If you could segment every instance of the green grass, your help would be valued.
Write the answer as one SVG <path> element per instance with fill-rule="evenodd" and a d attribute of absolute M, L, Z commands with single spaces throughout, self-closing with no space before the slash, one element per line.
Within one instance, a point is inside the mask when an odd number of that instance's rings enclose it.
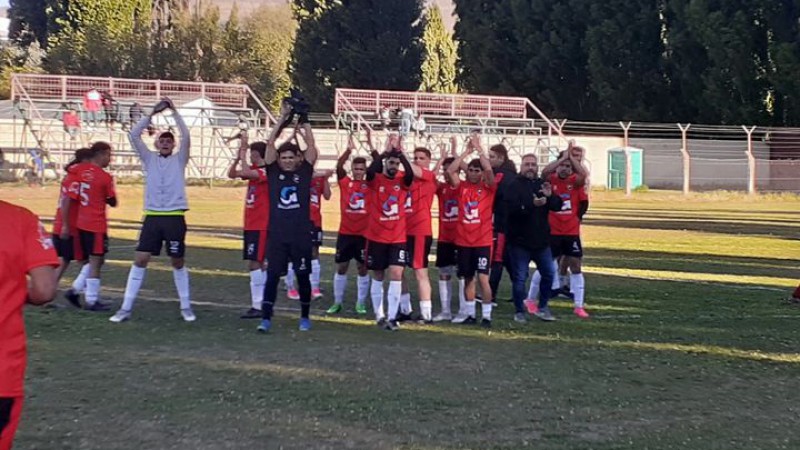
<path fill-rule="evenodd" d="M 513 324 L 511 304 L 501 300 L 492 331 L 452 326 L 407 326 L 399 333 L 387 333 L 349 315 L 342 318 L 321 317 L 330 297 L 317 304 L 314 328 L 309 334 L 296 331 L 296 304 L 282 297 L 274 331 L 266 337 L 255 333 L 256 322 L 237 319 L 249 302 L 248 280 L 241 257 L 239 235 L 242 189 L 193 187 L 189 193 L 192 205 L 188 259 L 199 320 L 193 324 L 181 323 L 169 266 L 162 258 L 152 263 L 132 322 L 116 326 L 100 315 L 61 308 L 26 311 L 30 348 L 26 406 L 17 444 L 20 449 L 420 449 L 790 449 L 800 447 L 797 381 L 800 374 L 800 308 L 781 301 L 800 278 L 800 199 L 789 196 L 744 196 L 728 192 L 684 197 L 650 190 L 626 200 L 621 193 L 595 192 L 585 228 L 587 307 L 594 317 L 587 322 L 572 318 L 568 302 L 555 301 L 556 323 Z M 119 303 L 131 259 L 141 203 L 141 186 L 120 186 L 121 210 L 113 212 L 112 249 L 104 273 L 103 295 Z M 24 204 L 46 217 L 52 215 L 55 189 L 3 188 L 0 197 Z M 331 251 L 323 251 L 323 290 L 331 294 Z M 330 210 L 325 228 L 334 229 L 339 217 Z M 510 296 L 506 277 L 500 299 Z"/>

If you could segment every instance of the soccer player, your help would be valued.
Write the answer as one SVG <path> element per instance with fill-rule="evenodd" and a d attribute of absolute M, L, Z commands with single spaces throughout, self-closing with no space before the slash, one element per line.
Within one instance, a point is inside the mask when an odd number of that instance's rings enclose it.
<path fill-rule="evenodd" d="M 414 181 L 406 198 L 405 209 L 407 242 L 406 240 L 407 256 L 407 264 L 414 272 L 417 282 L 421 317 L 422 321 L 427 323 L 432 322 L 432 291 L 428 271 L 428 259 L 433 242 L 431 208 L 437 189 L 436 173 L 441 164 L 441 159 L 433 171 L 429 170 L 431 162 L 431 151 L 421 146 L 414 149 L 412 169 L 414 176 Z M 412 310 L 410 296 L 407 292 L 401 295 L 400 310 L 402 314 L 402 319 L 409 320 Z"/>
<path fill-rule="evenodd" d="M 459 189 L 446 182 L 438 182 L 437 194 L 439 213 L 439 231 L 437 243 L 436 266 L 439 271 L 439 294 L 442 311 L 433 318 L 434 322 L 452 321 L 451 304 L 451 280 L 456 275 L 457 257 L 456 242 L 459 211 Z M 456 158 L 452 156 L 447 156 L 444 147 L 441 155 L 442 163 L 442 171 L 447 181 L 447 171 Z M 464 294 L 464 279 L 458 279 L 459 303 L 463 309 L 465 303 Z M 454 136 L 451 140 L 451 154 L 455 154 L 457 146 L 456 138 Z M 455 176 L 460 176 L 458 171 Z"/>
<path fill-rule="evenodd" d="M 508 156 L 508 150 L 502 143 L 490 147 L 488 155 L 493 171 L 496 175 L 498 185 L 494 203 L 493 242 L 493 249 L 491 261 L 490 284 L 493 301 L 496 298 L 504 267 L 508 267 L 505 263 L 507 215 L 504 198 L 507 189 L 517 174 L 516 167 Z"/>
<path fill-rule="evenodd" d="M 367 205 L 368 186 L 365 178 L 367 166 L 366 158 L 360 157 L 353 158 L 350 164 L 351 175 L 346 174 L 345 165 L 350 157 L 355 146 L 351 135 L 347 148 L 337 160 L 336 172 L 340 194 L 340 205 L 341 217 L 336 246 L 335 261 L 337 268 L 333 278 L 334 304 L 327 310 L 327 314 L 336 314 L 341 312 L 347 281 L 347 273 L 351 259 L 356 261 L 358 274 L 357 283 L 357 300 L 355 309 L 358 316 L 367 314 L 366 301 L 369 290 L 370 280 L 364 257 L 366 241 L 364 235 L 366 231 L 368 220 L 367 214 L 368 210 Z"/>
<path fill-rule="evenodd" d="M 589 206 L 588 196 L 584 187 L 585 176 L 580 163 L 574 157 L 571 151 L 565 151 L 558 157 L 555 174 L 549 171 L 550 167 L 556 164 L 548 165 L 543 172 L 545 179 L 551 183 L 553 194 L 560 197 L 562 201 L 562 207 L 560 211 L 550 211 L 549 216 L 549 222 L 551 233 L 551 250 L 554 261 L 554 267 L 560 266 L 559 262 L 563 259 L 563 263 L 570 271 L 569 279 L 570 289 L 574 302 L 574 314 L 581 318 L 589 318 L 589 314 L 584 310 L 585 282 L 581 268 L 581 262 L 583 254 L 580 236 L 580 224 Z M 536 304 L 533 300 L 540 289 L 541 275 L 536 271 L 533 276 L 528 298 L 525 303 L 529 313 L 536 314 Z M 556 289 L 556 281 L 553 281 L 553 289 Z M 578 172 L 573 172 L 574 167 Z"/>
<path fill-rule="evenodd" d="M 276 147 L 276 141 L 283 127 L 276 125 L 272 130 L 267 143 L 266 163 L 270 197 L 269 238 L 267 245 L 267 279 L 265 287 L 262 320 L 258 328 L 258 332 L 267 333 L 270 329 L 280 276 L 286 273 L 290 261 L 293 265 L 298 283 L 301 307 L 299 331 L 308 331 L 311 327 L 310 315 L 311 289 L 309 275 L 312 256 L 311 223 L 310 218 L 311 182 L 318 153 L 312 130 L 306 114 L 299 114 L 298 124 L 302 132 L 298 133 L 305 141 L 307 149 L 303 152 L 298 144 L 290 140 Z M 289 104 L 285 102 L 282 106 L 280 123 L 287 123 L 295 113 Z"/>
<path fill-rule="evenodd" d="M 24 208 L 0 201 L 0 246 L 0 304 L 0 450 L 10 450 L 20 420 L 23 403 L 26 360 L 27 355 L 24 326 L 23 310 L 24 304 L 42 305 L 52 300 L 56 293 L 57 285 L 55 268 L 60 265 L 51 240 L 37 216 Z"/>
<path fill-rule="evenodd" d="M 99 301 L 100 283 L 100 274 L 108 248 L 107 206 L 116 207 L 117 201 L 113 178 L 105 169 L 109 165 L 111 158 L 111 145 L 105 142 L 99 141 L 90 146 L 90 157 L 88 161 L 75 165 L 72 169 L 75 179 L 79 183 L 76 190 L 70 190 L 69 194 L 70 198 L 79 202 L 76 226 L 83 255 L 87 255 L 90 268 L 86 279 L 85 308 L 92 311 L 108 311 L 109 306 Z M 65 242 L 70 238 L 69 223 L 62 222 L 60 238 Z M 62 215 L 69 217 L 72 202 L 64 202 Z"/>
<path fill-rule="evenodd" d="M 185 187 L 185 170 L 189 160 L 191 142 L 189 130 L 171 100 L 165 99 L 156 106 L 151 114 L 143 117 L 132 129 L 129 134 L 129 140 L 142 162 L 145 173 L 144 219 L 136 249 L 134 261 L 129 273 L 122 306 L 118 312 L 109 319 L 113 322 L 119 323 L 130 319 L 135 300 L 143 282 L 147 266 L 152 256 L 159 256 L 163 245 L 166 244 L 166 254 L 170 257 L 173 270 L 173 278 L 180 301 L 180 312 L 184 321 L 193 322 L 197 319 L 191 307 L 189 274 L 185 264 L 185 241 L 186 229 L 185 212 L 189 209 Z M 155 141 L 156 152 L 151 152 L 142 139 L 142 134 L 151 124 L 152 116 L 169 108 L 180 132 L 180 141 L 178 154 L 174 153 L 176 142 L 174 134 L 168 131 L 160 133 Z"/>
<path fill-rule="evenodd" d="M 257 318 L 262 317 L 262 307 L 264 287 L 266 280 L 266 273 L 264 266 L 267 238 L 267 228 L 269 217 L 269 193 L 264 159 L 266 151 L 266 142 L 255 142 L 249 145 L 250 165 L 246 164 L 248 149 L 247 133 L 243 130 L 240 134 L 240 147 L 237 156 L 232 163 L 227 175 L 232 179 L 240 178 L 248 181 L 244 212 L 243 257 L 248 263 L 250 279 L 251 307 L 240 317 L 244 319 Z"/>
<path fill-rule="evenodd" d="M 54 217 L 52 238 L 55 249 L 60 259 L 60 264 L 56 274 L 59 281 L 73 259 L 81 263 L 81 269 L 65 296 L 69 303 L 76 307 L 81 309 L 80 295 L 85 289 L 87 277 L 89 273 L 90 267 L 80 245 L 76 223 L 80 203 L 69 196 L 70 191 L 78 192 L 80 184 L 71 170 L 76 165 L 87 161 L 91 155 L 91 151 L 88 147 L 76 150 L 73 160 L 65 168 L 66 175 L 62 181 L 57 210 Z M 62 223 L 68 223 L 69 237 L 65 240 L 61 240 Z M 68 214 L 64 214 L 65 210 L 62 206 L 65 202 L 70 202 Z"/>
<path fill-rule="evenodd" d="M 458 259 L 458 276 L 464 279 L 464 295 L 466 300 L 463 308 L 451 322 L 462 324 L 471 324 L 475 322 L 476 271 L 478 282 L 484 295 L 482 301 L 482 315 L 481 326 L 491 327 L 492 300 L 490 296 L 489 276 L 492 239 L 492 215 L 496 186 L 495 177 L 489 160 L 486 156 L 478 134 L 472 134 L 466 149 L 448 168 L 447 173 L 449 183 L 458 190 L 458 195 L 460 208 L 456 239 Z M 462 182 L 458 175 L 458 171 L 462 162 L 475 151 L 479 157 L 469 162 L 466 173 L 466 180 Z"/>
<path fill-rule="evenodd" d="M 367 180 L 369 189 L 368 206 L 370 211 L 366 233 L 366 256 L 368 269 L 372 271 L 371 297 L 378 326 L 393 331 L 398 331 L 397 316 L 402 288 L 402 275 L 404 267 L 408 261 L 406 251 L 406 221 L 404 204 L 414 178 L 413 170 L 409 161 L 400 149 L 400 141 L 397 135 L 391 135 L 387 140 L 386 150 L 381 154 L 373 150 L 373 160 L 367 170 Z M 383 282 L 387 268 L 389 272 L 389 287 L 387 295 L 388 311 L 385 316 L 383 305 Z M 404 170 L 402 176 L 399 171 L 401 164 Z"/>

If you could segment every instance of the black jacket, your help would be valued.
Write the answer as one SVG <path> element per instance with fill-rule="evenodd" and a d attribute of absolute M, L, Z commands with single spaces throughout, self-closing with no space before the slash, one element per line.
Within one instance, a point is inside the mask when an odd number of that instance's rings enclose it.
<path fill-rule="evenodd" d="M 538 178 L 531 180 L 522 175 L 518 175 L 508 186 L 504 198 L 507 214 L 507 228 L 506 239 L 509 245 L 515 245 L 534 250 L 544 248 L 550 244 L 550 231 L 548 216 L 550 211 L 560 211 L 563 203 L 560 197 L 552 194 L 545 205 L 539 206 L 534 206 L 534 196 L 541 197 L 540 191 L 545 180 Z"/>
<path fill-rule="evenodd" d="M 516 167 L 512 161 L 506 160 L 500 167 L 495 170 L 495 173 L 502 173 L 503 177 L 498 184 L 495 197 L 493 215 L 494 213 L 494 220 L 493 227 L 495 232 L 505 233 L 507 228 L 507 217 L 506 204 L 504 200 L 509 185 L 512 184 L 517 175 Z"/>

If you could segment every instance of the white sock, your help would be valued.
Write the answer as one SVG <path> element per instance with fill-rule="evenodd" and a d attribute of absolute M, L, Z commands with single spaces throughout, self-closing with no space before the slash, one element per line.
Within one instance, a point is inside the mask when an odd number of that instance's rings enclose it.
<path fill-rule="evenodd" d="M 293 264 L 289 263 L 286 276 L 285 277 L 285 283 L 288 291 L 289 290 L 296 290 L 295 283 L 295 274 L 293 268 Z"/>
<path fill-rule="evenodd" d="M 319 289 L 320 287 L 321 272 L 321 268 L 319 259 L 313 259 L 311 262 L 311 271 L 310 278 L 312 289 Z"/>
<path fill-rule="evenodd" d="M 559 274 L 559 268 L 558 259 L 554 257 L 553 262 L 553 281 L 551 287 L 552 290 L 555 291 L 559 289 L 562 285 L 561 281 L 561 277 Z"/>
<path fill-rule="evenodd" d="M 383 303 L 383 299 L 384 293 L 383 282 L 373 279 L 372 278 L 370 291 L 374 314 L 375 314 L 376 320 L 381 320 L 379 319 L 385 318 Z"/>
<path fill-rule="evenodd" d="M 487 320 L 491 320 L 491 315 L 493 307 L 491 303 L 482 303 L 482 318 Z"/>
<path fill-rule="evenodd" d="M 421 315 L 423 320 L 428 321 L 432 320 L 432 300 L 420 300 L 420 309 Z"/>
<path fill-rule="evenodd" d="M 554 285 L 557 284 L 559 285 L 559 288 L 564 287 L 569 288 L 570 284 L 570 276 L 567 274 L 562 275 L 560 274 L 556 277 L 558 281 L 554 281 Z"/>
<path fill-rule="evenodd" d="M 458 279 L 459 291 L 459 314 L 468 315 L 467 308 L 467 304 L 464 292 L 465 287 L 465 283 L 464 279 Z"/>
<path fill-rule="evenodd" d="M 470 300 L 465 301 L 466 316 L 467 315 L 474 318 L 476 314 L 476 303 L 474 299 Z"/>
<path fill-rule="evenodd" d="M 100 289 L 100 278 L 86 278 L 86 286 L 85 299 L 88 306 L 94 305 L 98 301 Z"/>
<path fill-rule="evenodd" d="M 585 281 L 584 277 L 582 273 L 570 275 L 571 291 L 574 296 L 574 306 L 577 308 L 584 308 L 585 285 Z"/>
<path fill-rule="evenodd" d="M 370 277 L 367 275 L 363 276 L 358 276 L 357 281 L 357 298 L 357 304 L 361 305 L 365 304 L 366 300 L 370 287 Z"/>
<path fill-rule="evenodd" d="M 173 277 L 180 301 L 180 307 L 182 310 L 191 308 L 189 281 L 189 274 L 187 269 L 185 266 L 180 269 L 173 269 Z"/>
<path fill-rule="evenodd" d="M 533 300 L 539 299 L 540 286 L 541 282 L 541 274 L 537 269 L 533 274 L 531 278 L 530 286 L 529 291 L 527 298 Z"/>
<path fill-rule="evenodd" d="M 72 288 L 75 293 L 82 293 L 86 288 L 86 280 L 89 274 L 90 270 L 90 266 L 88 263 L 83 265 L 78 275 L 73 282 Z"/>
<path fill-rule="evenodd" d="M 250 271 L 251 306 L 252 308 L 261 310 L 262 306 L 264 287 L 266 280 L 266 272 L 259 269 Z"/>
<path fill-rule="evenodd" d="M 395 320 L 397 316 L 399 306 L 401 302 L 402 290 L 402 281 L 390 281 L 388 290 L 387 294 L 388 312 L 388 320 Z"/>
<path fill-rule="evenodd" d="M 439 291 L 441 306 L 441 312 L 444 314 L 449 314 L 450 312 L 451 297 L 450 286 L 450 280 L 439 280 Z"/>
<path fill-rule="evenodd" d="M 127 311 L 131 311 L 134 303 L 144 279 L 146 271 L 146 268 L 141 268 L 133 264 L 130 270 L 125 290 L 123 303 L 121 309 Z"/>
<path fill-rule="evenodd" d="M 411 303 L 411 297 L 410 293 L 400 294 L 400 311 L 404 314 L 410 314 L 413 310 Z"/>
<path fill-rule="evenodd" d="M 334 296 L 335 304 L 342 305 L 344 296 L 347 282 L 347 274 L 334 273 L 333 284 Z"/>

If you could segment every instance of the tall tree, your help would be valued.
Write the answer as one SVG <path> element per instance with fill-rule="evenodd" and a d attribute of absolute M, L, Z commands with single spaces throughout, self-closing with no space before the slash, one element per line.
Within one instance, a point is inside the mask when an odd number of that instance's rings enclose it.
<path fill-rule="evenodd" d="M 771 3 L 766 13 L 770 31 L 769 41 L 770 63 L 767 74 L 772 89 L 768 97 L 767 106 L 768 112 L 772 118 L 771 122 L 775 125 L 800 126 L 800 79 L 800 31 L 798 25 L 800 18 L 800 6 L 796 0 L 778 0 Z"/>
<path fill-rule="evenodd" d="M 281 100 L 287 95 L 291 82 L 288 70 L 297 28 L 297 24 L 288 5 L 263 6 L 252 13 L 245 19 L 242 27 L 247 38 L 249 59 L 246 69 L 242 74 L 245 80 L 257 94 L 267 102 L 267 106 L 276 112 L 279 108 Z"/>
<path fill-rule="evenodd" d="M 173 32 L 168 48 L 163 51 L 168 59 L 166 63 L 166 74 L 168 78 L 184 80 L 216 82 L 224 79 L 222 55 L 224 54 L 224 42 L 222 29 L 220 25 L 220 17 L 219 8 L 203 1 L 197 3 L 191 11 L 183 11 L 176 18 Z"/>
<path fill-rule="evenodd" d="M 425 16 L 423 37 L 424 53 L 421 69 L 421 81 L 420 90 L 424 91 L 442 93 L 455 93 L 458 89 L 456 82 L 457 71 L 456 66 L 457 59 L 456 46 L 451 34 L 446 29 L 443 22 L 441 11 L 435 3 L 428 8 Z"/>
<path fill-rule="evenodd" d="M 316 110 L 328 110 L 332 108 L 333 92 L 336 87 L 348 87 L 374 89 L 416 90 L 419 85 L 421 57 L 421 28 L 422 0 L 389 1 L 375 2 L 371 0 L 293 0 L 292 5 L 299 24 L 292 62 L 292 77 L 297 86 L 302 89 Z"/>
<path fill-rule="evenodd" d="M 42 45 L 46 45 L 48 34 L 48 20 L 46 10 L 47 4 L 47 0 L 9 0 L 8 18 L 10 19 L 9 30 L 9 38 L 18 42 L 25 46 L 29 45 L 32 41 L 36 40 Z"/>

